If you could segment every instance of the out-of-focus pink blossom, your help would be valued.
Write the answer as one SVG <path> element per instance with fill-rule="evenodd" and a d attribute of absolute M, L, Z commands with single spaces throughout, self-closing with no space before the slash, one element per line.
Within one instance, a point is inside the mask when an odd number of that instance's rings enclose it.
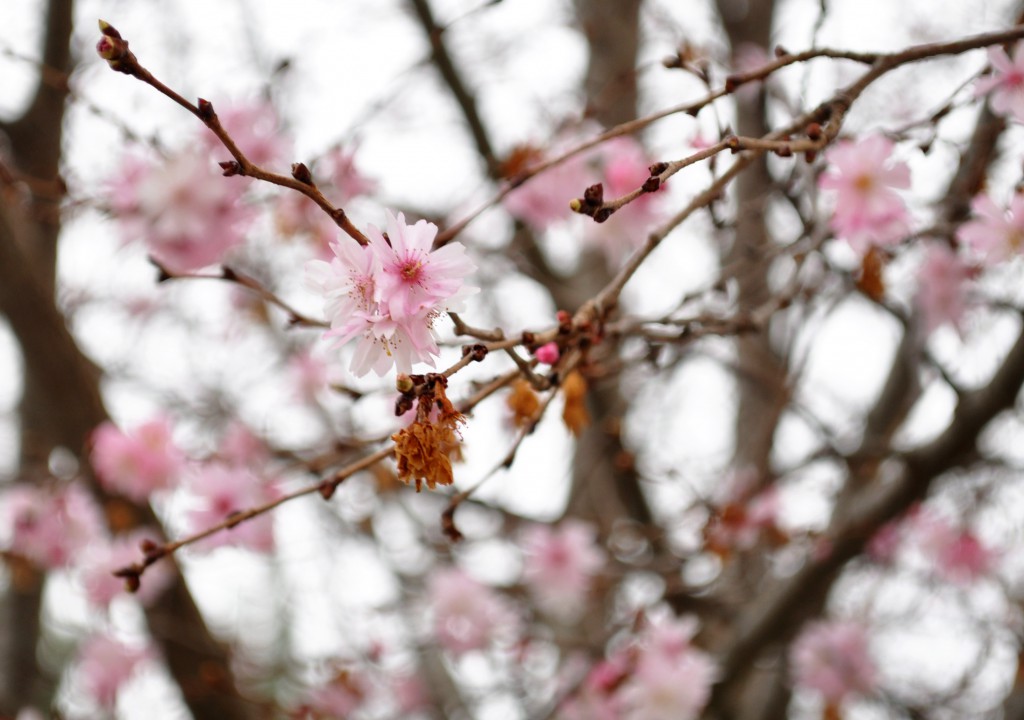
<path fill-rule="evenodd" d="M 221 460 L 230 465 L 247 467 L 255 469 L 262 468 L 270 458 L 270 454 L 265 442 L 255 434 L 249 427 L 239 420 L 235 420 L 229 424 L 225 430 L 220 442 L 217 455 Z"/>
<path fill-rule="evenodd" d="M 993 47 L 988 50 L 989 60 L 993 68 L 992 74 L 979 80 L 974 91 L 977 97 L 990 94 L 990 104 L 994 113 L 1011 116 L 1019 122 L 1024 122 L 1024 44 L 1018 43 L 1011 59 L 1002 47 Z"/>
<path fill-rule="evenodd" d="M 437 250 L 430 250 L 438 228 L 424 220 L 408 226 L 401 213 L 396 217 L 388 213 L 387 239 L 379 228 L 369 226 L 370 245 L 365 248 L 346 241 L 331 244 L 336 257 L 331 262 L 311 261 L 306 265 L 306 283 L 309 288 L 323 296 L 331 328 L 325 335 L 339 345 L 359 340 L 349 368 L 357 375 L 363 375 L 372 370 L 381 376 L 396 366 L 399 372 L 409 373 L 414 362 L 432 364 L 439 351 L 433 328 L 434 319 L 442 312 L 460 310 L 464 299 L 478 290 L 465 285 L 465 279 L 475 268 L 460 243 L 450 243 Z"/>
<path fill-rule="evenodd" d="M 910 517 L 908 531 L 915 545 L 932 565 L 939 576 L 952 583 L 963 586 L 969 585 L 981 578 L 990 575 L 996 563 L 997 553 L 983 543 L 969 530 L 957 528 L 943 517 L 925 508 Z"/>
<path fill-rule="evenodd" d="M 801 633 L 791 648 L 790 661 L 795 682 L 798 686 L 819 692 L 828 704 L 835 706 L 850 696 L 871 694 L 875 690 L 877 682 L 877 669 L 870 652 L 865 628 L 861 624 L 851 621 L 820 621 L 808 625 Z"/>
<path fill-rule="evenodd" d="M 524 567 L 524 580 L 541 609 L 557 618 L 569 621 L 576 619 L 582 613 L 593 578 L 605 562 L 605 555 L 597 544 L 595 531 L 590 525 L 576 520 L 565 520 L 557 529 L 549 525 L 534 525 L 523 533 L 522 546 L 525 554 Z"/>
<path fill-rule="evenodd" d="M 534 231 L 541 232 L 558 222 L 568 220 L 572 215 L 569 205 L 572 200 L 580 196 L 584 189 L 590 184 L 584 159 L 577 155 L 530 178 L 513 190 L 503 199 L 502 204 L 509 213 L 531 227 Z M 515 181 L 518 172 L 527 171 L 541 164 L 550 157 L 538 150 L 525 149 L 520 152 L 516 164 L 521 166 L 512 171 L 510 179 Z M 558 155 L 557 151 L 552 151 L 551 157 Z"/>
<path fill-rule="evenodd" d="M 958 255 L 945 245 L 937 243 L 929 243 L 925 259 L 917 275 L 918 285 L 916 302 L 922 314 L 924 333 L 929 334 L 942 325 L 947 323 L 959 330 L 967 307 L 967 294 L 968 282 L 972 273 L 971 269 Z"/>
<path fill-rule="evenodd" d="M 250 102 L 216 109 L 221 124 L 248 159 L 257 165 L 272 170 L 287 158 L 291 151 L 291 143 L 282 130 L 275 109 L 267 102 Z M 227 157 L 227 151 L 219 139 L 210 130 L 202 134 L 207 155 L 214 157 L 221 156 Z"/>
<path fill-rule="evenodd" d="M 97 634 L 85 640 L 79 650 L 78 665 L 85 688 L 98 705 L 106 710 L 114 709 L 119 691 L 134 675 L 140 663 L 149 658 L 151 654 L 147 649 L 129 646 L 107 635 Z"/>
<path fill-rule="evenodd" d="M 338 236 L 338 226 L 324 211 L 307 197 L 298 192 L 281 193 L 277 198 L 274 211 L 277 228 L 284 235 L 291 236 L 300 234 L 308 236 L 321 259 L 329 260 L 332 256 L 330 245 Z M 377 183 L 363 175 L 356 165 L 354 151 L 349 148 L 334 148 L 315 163 L 314 175 L 322 192 L 337 204 L 346 205 L 356 198 L 376 192 Z"/>
<path fill-rule="evenodd" d="M 711 687 L 717 678 L 717 670 L 711 656 L 689 643 L 697 626 L 692 620 L 665 619 L 651 624 L 641 635 L 639 652 L 633 672 L 618 694 L 625 709 L 625 718 L 632 720 L 690 720 L 699 716 L 710 697 Z"/>
<path fill-rule="evenodd" d="M 538 362 L 550 365 L 554 365 L 558 360 L 560 356 L 559 348 L 556 342 L 552 341 L 537 348 L 534 354 Z"/>
<path fill-rule="evenodd" d="M 997 264 L 1020 254 L 1024 249 L 1024 194 L 1020 193 L 1014 195 L 1007 210 L 1000 207 L 987 195 L 979 195 L 973 201 L 972 208 L 976 217 L 960 227 L 957 236 L 959 240 L 981 255 L 983 261 L 989 265 Z"/>
<path fill-rule="evenodd" d="M 127 592 L 124 580 L 113 575 L 113 571 L 141 561 L 142 555 L 139 543 L 146 538 L 152 539 L 155 535 L 142 531 L 138 531 L 107 541 L 94 541 L 86 548 L 78 566 L 88 601 L 97 608 L 105 609 L 115 597 Z M 157 563 L 147 569 L 144 581 L 132 596 L 146 606 L 160 596 L 174 579 L 169 564 Z"/>
<path fill-rule="evenodd" d="M 477 581 L 458 568 L 448 567 L 436 570 L 427 581 L 427 592 L 433 613 L 433 628 L 436 640 L 445 649 L 455 655 L 487 648 L 498 633 L 512 625 L 514 617 L 499 595 L 489 587 Z"/>
<path fill-rule="evenodd" d="M 399 674 L 389 676 L 391 693 L 400 716 L 414 713 L 426 709 L 430 701 L 428 690 L 422 678 L 415 674 Z"/>
<path fill-rule="evenodd" d="M 157 163 L 145 165 L 137 158 L 128 157 L 118 179 L 111 184 L 111 204 L 115 210 L 126 242 L 143 241 L 152 256 L 174 271 L 190 271 L 222 260 L 227 252 L 244 241 L 244 233 L 254 217 L 253 211 L 240 200 L 246 187 L 235 178 L 225 178 L 215 163 L 203 153 L 184 152 Z"/>
<path fill-rule="evenodd" d="M 52 488 L 18 484 L 6 490 L 0 498 L 4 512 L 4 526 L 11 529 L 9 549 L 43 568 L 63 568 L 74 562 L 80 552 L 103 535 L 103 522 L 100 511 L 89 493 L 78 484 Z"/>
<path fill-rule="evenodd" d="M 896 162 L 891 159 L 894 143 L 880 135 L 872 135 L 857 141 L 841 141 L 825 152 L 825 156 L 830 168 L 819 180 L 820 187 L 837 192 L 835 207 L 830 225 L 838 237 L 845 239 L 858 254 L 863 255 L 873 246 L 881 246 L 897 242 L 910 231 L 910 218 L 904 201 L 894 190 L 910 187 L 910 170 L 906 162 Z"/>
<path fill-rule="evenodd" d="M 263 480 L 250 469 L 243 467 L 234 467 L 215 462 L 202 467 L 188 485 L 198 505 L 189 514 L 191 531 L 200 531 L 223 522 L 233 514 L 273 500 L 279 495 L 274 485 Z M 201 546 L 208 549 L 227 545 L 241 547 L 259 552 L 269 552 L 273 550 L 274 544 L 272 513 L 264 513 L 213 535 L 201 542 Z"/>
<path fill-rule="evenodd" d="M 603 250 L 612 265 L 619 263 L 629 251 L 641 245 L 647 233 L 660 217 L 660 205 L 664 195 L 660 191 L 643 194 L 617 211 L 601 224 L 588 219 L 585 226 L 585 239 Z M 601 144 L 588 158 L 590 166 L 594 168 L 597 177 L 602 183 L 606 200 L 620 197 L 641 187 L 650 176 L 649 168 L 652 162 L 641 144 L 633 137 L 618 137 Z"/>
<path fill-rule="evenodd" d="M 869 557 L 877 563 L 890 564 L 894 561 L 904 536 L 902 523 L 894 520 L 887 523 L 877 530 L 866 546 L 866 551 Z"/>
<path fill-rule="evenodd" d="M 164 417 L 157 417 L 125 433 L 111 422 L 107 421 L 98 426 L 92 436 L 91 462 L 101 483 L 107 490 L 118 493 L 139 503 L 147 502 L 152 493 L 170 488 L 174 485 L 184 467 L 185 457 L 173 440 L 170 421 Z"/>
<path fill-rule="evenodd" d="M 327 386 L 328 380 L 328 371 L 327 364 L 320 358 L 316 356 L 310 351 L 300 351 L 289 357 L 289 368 L 296 387 L 296 393 L 299 399 L 304 402 L 314 401 Z"/>

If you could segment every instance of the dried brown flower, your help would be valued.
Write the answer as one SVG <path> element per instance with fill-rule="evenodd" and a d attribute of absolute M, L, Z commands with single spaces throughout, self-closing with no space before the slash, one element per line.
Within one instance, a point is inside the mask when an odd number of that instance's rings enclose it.
<path fill-rule="evenodd" d="M 574 436 L 579 437 L 584 429 L 590 422 L 590 417 L 585 404 L 585 398 L 587 390 L 587 383 L 582 374 L 574 370 L 562 382 L 562 390 L 564 398 L 563 419 L 564 423 Z"/>
<path fill-rule="evenodd" d="M 465 422 L 465 417 L 456 410 L 445 394 L 443 382 L 438 381 L 431 390 L 420 396 L 417 402 L 417 418 L 412 424 L 392 435 L 395 446 L 398 478 L 408 484 L 414 481 L 417 491 L 421 491 L 424 481 L 429 489 L 435 489 L 437 485 L 449 485 L 453 483 L 452 460 L 461 460 L 459 427 Z"/>
<path fill-rule="evenodd" d="M 536 420 L 541 406 L 539 398 L 528 381 L 521 378 L 513 383 L 512 391 L 506 402 L 508 407 L 513 413 L 513 424 L 518 428 L 524 427 Z"/>

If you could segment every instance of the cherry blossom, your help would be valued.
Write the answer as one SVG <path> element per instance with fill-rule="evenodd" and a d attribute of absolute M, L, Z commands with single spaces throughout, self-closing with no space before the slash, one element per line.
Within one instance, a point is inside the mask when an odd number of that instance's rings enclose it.
<path fill-rule="evenodd" d="M 836 706 L 849 696 L 868 695 L 874 691 L 877 681 L 877 670 L 869 649 L 865 627 L 853 621 L 820 621 L 809 624 L 800 634 L 791 648 L 790 663 L 796 685 L 820 693 L 828 705 Z"/>
<path fill-rule="evenodd" d="M 642 244 L 646 234 L 661 216 L 660 207 L 664 195 L 660 191 L 643 194 L 618 210 L 602 223 L 587 220 L 584 236 L 586 240 L 602 250 L 612 265 L 618 264 L 629 251 Z M 633 137 L 618 137 L 601 144 L 588 158 L 591 166 L 595 168 L 602 183 L 606 200 L 616 198 L 640 188 L 650 176 L 649 168 L 652 163 L 642 145 Z"/>
<path fill-rule="evenodd" d="M 995 265 L 1019 255 L 1024 248 L 1024 194 L 1016 193 L 1010 202 L 1009 208 L 1005 210 L 1001 208 L 987 195 L 978 195 L 972 203 L 972 210 L 977 217 L 961 226 L 957 234 L 958 239 L 980 255 L 987 265 Z"/>
<path fill-rule="evenodd" d="M 78 565 L 78 570 L 88 601 L 94 606 L 102 609 L 108 607 L 112 600 L 126 592 L 124 580 L 113 575 L 113 571 L 138 562 L 140 558 L 140 541 L 156 537 L 153 533 L 140 530 L 108 541 L 94 541 L 86 548 Z M 131 596 L 147 605 L 160 596 L 173 580 L 170 564 L 157 563 L 146 570 L 145 580 Z"/>
<path fill-rule="evenodd" d="M 151 656 L 151 652 L 144 648 L 132 647 L 108 635 L 96 634 L 85 640 L 79 649 L 78 666 L 85 687 L 91 696 L 99 706 L 107 710 L 113 709 L 120 690 L 135 674 L 140 664 Z"/>
<path fill-rule="evenodd" d="M 509 213 L 531 227 L 534 231 L 541 232 L 558 222 L 568 220 L 573 215 L 568 204 L 588 186 L 585 160 L 578 154 L 528 179 L 506 195 L 501 203 Z M 517 167 L 511 168 L 510 176 L 513 182 L 518 171 L 528 170 L 541 164 L 551 157 L 555 157 L 559 151 L 555 148 L 547 154 L 531 148 L 524 148 L 519 151 L 514 163 Z"/>
<path fill-rule="evenodd" d="M 233 514 L 270 501 L 277 497 L 277 491 L 274 485 L 264 481 L 247 467 L 232 467 L 222 463 L 213 462 L 205 465 L 198 471 L 189 484 L 189 490 L 197 505 L 189 513 L 190 526 L 193 531 L 200 531 L 222 522 Z M 259 552 L 270 552 L 274 549 L 273 514 L 264 513 L 205 539 L 200 545 L 206 549 L 229 545 L 241 547 Z"/>
<path fill-rule="evenodd" d="M 109 421 L 103 423 L 93 431 L 91 461 L 99 480 L 105 488 L 140 503 L 147 501 L 152 493 L 170 488 L 176 481 L 184 467 L 185 457 L 174 443 L 170 421 L 164 417 L 157 417 L 125 433 Z"/>
<path fill-rule="evenodd" d="M 938 575 L 949 582 L 962 586 L 966 586 L 992 573 L 998 555 L 969 530 L 957 528 L 941 515 L 923 508 L 909 518 L 909 531 L 915 546 L 931 564 Z"/>
<path fill-rule="evenodd" d="M 541 609 L 553 616 L 568 621 L 574 620 L 582 613 L 593 578 L 605 562 L 605 555 L 596 543 L 595 530 L 589 525 L 577 520 L 565 520 L 557 529 L 547 525 L 534 525 L 523 533 L 522 545 L 525 555 L 523 576 L 526 583 Z"/>
<path fill-rule="evenodd" d="M 285 160 L 291 152 L 291 144 L 281 127 L 276 111 L 270 103 L 256 101 L 228 106 L 226 109 L 217 108 L 217 114 L 221 124 L 247 158 L 256 165 L 269 169 Z M 206 155 L 212 157 L 223 155 L 227 152 L 218 137 L 208 130 L 202 135 L 206 149 Z"/>
<path fill-rule="evenodd" d="M 464 285 L 464 278 L 476 269 L 460 243 L 453 242 L 437 250 L 430 250 L 438 227 L 423 220 L 408 226 L 401 212 L 397 217 L 387 213 L 387 236 L 378 228 L 369 225 L 370 244 L 364 248 L 347 241 L 331 244 L 335 257 L 330 263 L 314 260 L 306 264 L 306 285 L 324 298 L 324 309 L 332 325 L 325 338 L 334 338 L 334 347 L 354 340 L 358 341 L 350 366 L 352 373 L 362 376 L 371 370 L 381 376 L 396 366 L 398 371 L 408 373 L 417 361 L 432 365 L 439 351 L 432 323 L 441 312 L 461 310 L 461 301 L 478 290 Z"/>
<path fill-rule="evenodd" d="M 80 551 L 102 535 L 103 521 L 99 510 L 91 496 L 80 484 L 72 484 L 53 488 L 21 484 L 12 487 L 3 494 L 4 521 L 3 526 L 11 529 L 9 549 L 43 568 L 61 568 L 73 563 Z"/>
<path fill-rule="evenodd" d="M 956 253 L 946 246 L 938 243 L 929 243 L 924 261 L 917 275 L 918 285 L 916 303 L 922 314 L 924 331 L 926 335 L 943 325 L 948 324 L 959 330 L 967 307 L 967 294 L 968 282 L 971 276 L 971 269 Z"/>
<path fill-rule="evenodd" d="M 445 649 L 455 655 L 487 648 L 502 628 L 510 626 L 514 620 L 512 613 L 495 591 L 474 579 L 460 569 L 449 567 L 436 570 L 427 581 L 427 592 L 433 612 L 433 629 L 436 640 Z"/>
<path fill-rule="evenodd" d="M 300 234 L 307 235 L 323 260 L 329 260 L 332 255 L 330 246 L 337 236 L 338 228 L 334 220 L 310 199 L 300 193 L 282 193 L 277 196 L 274 209 L 275 222 L 279 232 L 288 236 Z M 353 199 L 376 192 L 377 182 L 368 178 L 360 171 L 355 162 L 355 151 L 349 148 L 338 147 L 331 150 L 317 161 L 314 168 L 314 175 L 322 192 L 336 203 L 347 206 Z"/>
<path fill-rule="evenodd" d="M 175 271 L 188 271 L 221 261 L 227 252 L 244 241 L 244 233 L 254 217 L 254 212 L 240 199 L 246 187 L 235 178 L 224 178 L 216 164 L 203 152 L 182 152 L 165 161 L 144 165 L 137 157 L 129 156 L 118 178 L 111 184 L 111 204 L 117 212 L 123 236 L 128 243 L 142 240 L 153 257 Z"/>
<path fill-rule="evenodd" d="M 906 162 L 896 162 L 891 159 L 894 143 L 880 135 L 872 135 L 857 141 L 841 141 L 825 152 L 825 157 L 830 169 L 819 180 L 820 188 L 837 192 L 835 208 L 829 224 L 837 236 L 847 241 L 858 254 L 864 255 L 870 247 L 895 243 L 909 232 L 910 220 L 904 201 L 894 190 L 910 187 L 910 170 Z"/>
<path fill-rule="evenodd" d="M 619 696 L 626 710 L 624 717 L 630 720 L 690 720 L 699 716 L 710 697 L 711 687 L 717 676 L 717 670 L 711 656 L 690 644 L 697 625 L 693 620 L 668 618 L 653 622 L 640 636 L 640 650 L 633 673 L 620 691 Z"/>
<path fill-rule="evenodd" d="M 1011 116 L 1019 122 L 1024 122 L 1024 44 L 1017 44 L 1011 59 L 1002 47 L 993 47 L 988 50 L 989 61 L 994 69 L 992 74 L 979 80 L 975 88 L 976 96 L 990 95 L 990 104 L 993 111 L 998 114 Z"/>

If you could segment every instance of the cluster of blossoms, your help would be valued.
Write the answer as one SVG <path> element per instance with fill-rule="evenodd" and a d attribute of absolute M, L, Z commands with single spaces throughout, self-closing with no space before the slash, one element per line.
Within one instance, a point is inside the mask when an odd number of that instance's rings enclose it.
<path fill-rule="evenodd" d="M 594 577 L 604 564 L 606 559 L 596 542 L 594 528 L 578 520 L 566 520 L 557 528 L 547 525 L 532 526 L 523 533 L 521 544 L 525 554 L 523 574 L 525 582 L 540 609 L 555 618 L 570 622 L 578 618 L 586 606 L 587 597 Z"/>
<path fill-rule="evenodd" d="M 605 198 L 619 197 L 640 188 L 649 177 L 651 161 L 638 141 L 630 137 L 616 137 L 587 152 L 575 156 L 528 180 L 505 197 L 503 205 L 509 213 L 539 233 L 571 219 L 570 202 L 595 182 L 602 182 Z M 659 207 L 664 196 L 659 193 L 646 193 L 613 214 L 604 223 L 586 222 L 583 237 L 587 243 L 602 250 L 612 264 L 618 263 L 629 250 L 637 246 L 661 214 Z M 557 148 L 548 154 L 532 148 L 523 148 L 513 153 L 504 172 L 510 179 L 558 154 Z"/>
<path fill-rule="evenodd" d="M 871 653 L 864 625 L 849 621 L 822 621 L 808 625 L 794 642 L 790 654 L 790 663 L 795 684 L 799 687 L 817 692 L 824 699 L 829 716 L 836 716 L 835 712 L 843 701 L 851 697 L 871 695 L 877 687 L 877 668 Z"/>
<path fill-rule="evenodd" d="M 909 550 L 925 563 L 929 571 L 942 580 L 960 586 L 967 586 L 993 575 L 1001 552 L 986 544 L 970 529 L 959 527 L 942 515 L 925 507 L 915 506 L 903 519 L 891 522 L 879 530 L 869 543 L 868 552 L 876 562 L 889 564 L 894 562 L 901 549 Z"/>
<path fill-rule="evenodd" d="M 710 655 L 691 644 L 697 629 L 696 621 L 690 618 L 664 617 L 649 623 L 630 646 L 617 651 L 613 656 L 594 666 L 576 693 L 564 703 L 558 716 L 562 720 L 693 720 L 699 716 L 710 697 L 711 688 L 719 673 Z"/>
<path fill-rule="evenodd" d="M 463 300 L 478 290 L 464 284 L 464 279 L 476 269 L 460 243 L 452 242 L 436 250 L 431 250 L 438 227 L 423 220 L 409 226 L 400 212 L 396 218 L 388 212 L 386 232 L 372 225 L 368 229 L 369 242 L 365 247 L 344 239 L 330 245 L 335 257 L 329 262 L 314 260 L 306 264 L 306 285 L 324 298 L 324 310 L 332 326 L 324 336 L 334 339 L 335 347 L 356 339 L 357 346 L 350 364 L 350 371 L 359 377 L 371 371 L 382 376 L 395 366 L 402 373 L 410 372 L 414 363 L 423 362 L 431 365 L 439 350 L 432 324 L 442 312 L 461 310 Z"/>
<path fill-rule="evenodd" d="M 910 184 L 910 169 L 906 163 L 892 161 L 893 143 L 881 135 L 872 135 L 856 141 L 842 141 L 827 150 L 824 155 L 830 169 L 819 179 L 820 188 L 836 192 L 835 207 L 830 222 L 831 227 L 838 237 L 845 239 L 859 255 L 864 255 L 872 247 L 889 245 L 899 241 L 910 231 L 909 213 L 903 199 L 895 190 L 908 188 Z"/>

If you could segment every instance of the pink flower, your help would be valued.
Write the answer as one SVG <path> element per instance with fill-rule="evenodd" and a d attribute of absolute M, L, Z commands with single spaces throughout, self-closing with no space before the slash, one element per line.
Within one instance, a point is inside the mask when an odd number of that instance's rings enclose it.
<path fill-rule="evenodd" d="M 908 233 L 910 228 L 909 216 L 904 202 L 893 188 L 908 188 L 910 184 L 910 172 L 907 163 L 891 161 L 894 144 L 879 134 L 856 141 L 843 141 L 826 151 L 825 157 L 831 168 L 819 180 L 820 188 L 837 191 L 836 205 L 830 224 L 837 236 L 846 240 L 857 253 L 863 255 L 872 246 L 880 246 L 896 242 Z"/>
<path fill-rule="evenodd" d="M 510 192 L 501 203 L 511 215 L 527 224 L 535 231 L 541 232 L 558 222 L 568 220 L 572 215 L 569 205 L 573 199 L 579 197 L 588 184 L 584 157 L 577 155 L 530 178 Z M 520 150 L 515 162 L 522 167 L 513 168 L 510 179 L 515 181 L 517 173 L 529 170 L 547 160 L 548 155 L 538 150 L 525 148 Z M 551 151 L 553 156 L 558 151 Z"/>
<path fill-rule="evenodd" d="M 496 634 L 513 623 L 513 615 L 495 591 L 475 580 L 458 568 L 448 567 L 436 570 L 427 581 L 427 592 L 433 612 L 433 628 L 436 639 L 443 648 L 455 655 L 460 655 L 468 651 L 485 649 L 490 645 Z"/>
<path fill-rule="evenodd" d="M 152 538 L 153 534 L 141 530 L 104 542 L 93 541 L 86 549 L 78 566 L 88 601 L 97 608 L 106 609 L 114 598 L 126 592 L 124 580 L 113 575 L 113 571 L 140 561 L 143 557 L 139 542 L 146 538 Z M 146 606 L 160 596 L 174 579 L 168 563 L 157 563 L 148 569 L 138 591 L 131 595 Z"/>
<path fill-rule="evenodd" d="M 955 585 L 966 586 L 992 573 L 998 555 L 981 542 L 971 531 L 956 528 L 940 515 L 926 510 L 920 510 L 909 519 L 909 530 L 916 546 L 931 563 L 939 576 Z"/>
<path fill-rule="evenodd" d="M 147 649 L 129 646 L 107 635 L 95 635 L 84 641 L 79 649 L 78 662 L 81 675 L 86 689 L 99 706 L 106 710 L 112 710 L 115 705 L 119 691 L 134 675 L 139 664 L 150 657 L 151 653 Z"/>
<path fill-rule="evenodd" d="M 176 481 L 184 467 L 185 457 L 173 441 L 170 421 L 164 417 L 157 417 L 137 427 L 128 434 L 124 433 L 111 422 L 104 422 L 93 431 L 91 461 L 101 483 L 107 490 L 116 492 L 138 503 L 147 502 L 152 493 L 170 488 Z"/>
<path fill-rule="evenodd" d="M 397 218 L 387 213 L 387 238 L 374 226 L 369 226 L 370 247 L 378 264 L 374 296 L 381 308 L 392 320 L 401 323 L 426 311 L 461 310 L 462 299 L 476 291 L 464 286 L 464 279 L 475 270 L 475 266 L 465 255 L 465 248 L 458 242 L 450 243 L 437 250 L 430 250 L 438 227 L 421 219 L 412 226 L 405 224 L 403 213 L 399 213 Z"/>
<path fill-rule="evenodd" d="M 253 433 L 249 427 L 239 420 L 234 420 L 226 428 L 220 442 L 217 457 L 230 465 L 246 467 L 257 469 L 263 467 L 270 459 L 270 453 L 264 441 Z"/>
<path fill-rule="evenodd" d="M 278 494 L 274 486 L 263 481 L 250 469 L 243 467 L 233 467 L 214 462 L 203 466 L 189 484 L 189 488 L 199 505 L 189 513 L 191 531 L 200 531 L 221 523 L 235 513 L 244 511 L 275 499 Z M 209 549 L 228 545 L 242 547 L 259 552 L 269 552 L 273 550 L 274 544 L 272 513 L 264 513 L 218 533 L 202 541 L 202 547 Z"/>
<path fill-rule="evenodd" d="M 650 625 L 641 636 L 641 647 L 633 674 L 619 692 L 619 696 L 626 709 L 625 717 L 631 720 L 690 720 L 698 717 L 710 697 L 711 687 L 717 676 L 715 664 L 708 654 L 689 643 L 696 628 L 694 621 L 667 619 Z"/>
<path fill-rule="evenodd" d="M 355 163 L 355 150 L 351 148 L 337 147 L 329 151 L 317 164 L 317 176 L 326 175 L 330 188 L 334 190 L 339 202 L 345 203 L 357 197 L 374 193 L 377 189 L 377 182 L 365 176 L 357 167 Z"/>
<path fill-rule="evenodd" d="M 643 194 L 611 215 L 604 223 L 598 223 L 588 220 L 585 225 L 585 238 L 605 252 L 611 264 L 617 264 L 631 250 L 642 244 L 648 232 L 661 216 L 659 207 L 664 195 L 660 192 Z M 650 176 L 649 168 L 652 162 L 641 144 L 633 137 L 618 137 L 603 143 L 589 157 L 590 163 L 596 167 L 603 186 L 605 200 L 611 200 L 631 192 L 641 187 Z"/>
<path fill-rule="evenodd" d="M 73 563 L 78 554 L 103 534 L 103 522 L 100 511 L 91 495 L 78 483 L 52 488 L 17 483 L 3 494 L 4 519 L 3 526 L 11 529 L 10 550 L 43 568 L 61 568 Z"/>
<path fill-rule="evenodd" d="M 325 362 L 310 351 L 302 350 L 292 355 L 289 359 L 289 367 L 295 385 L 298 398 L 304 402 L 313 402 L 327 386 L 328 380 L 328 369 Z"/>
<path fill-rule="evenodd" d="M 1002 47 L 993 47 L 988 50 L 989 59 L 994 71 L 991 75 L 979 80 L 974 90 L 977 98 L 991 93 L 990 104 L 993 112 L 1002 115 L 1010 115 L 1020 122 L 1024 122 L 1024 44 L 1018 44 L 1015 49 L 1012 60 Z"/>
<path fill-rule="evenodd" d="M 807 625 L 791 647 L 790 661 L 795 683 L 799 686 L 819 692 L 830 705 L 837 705 L 850 695 L 866 695 L 873 692 L 877 683 L 877 670 L 869 650 L 867 637 L 863 625 L 850 621 L 821 621 Z"/>
<path fill-rule="evenodd" d="M 524 531 L 522 544 L 526 557 L 524 563 L 524 580 L 541 609 L 558 618 L 568 621 L 578 618 L 582 611 L 594 576 L 605 563 L 605 555 L 597 544 L 594 529 L 586 523 L 571 519 L 565 521 L 556 529 L 548 525 L 535 525 Z"/>
<path fill-rule="evenodd" d="M 984 262 L 991 266 L 1018 255 L 1024 248 L 1024 194 L 1018 193 L 1012 198 L 1009 208 L 1004 211 L 988 195 L 978 195 L 972 203 L 972 208 L 977 218 L 962 225 L 957 234 L 959 240 L 981 255 Z"/>
<path fill-rule="evenodd" d="M 918 273 L 918 286 L 916 303 L 922 314 L 924 331 L 926 335 L 942 325 L 947 323 L 959 330 L 967 305 L 967 287 L 972 271 L 957 254 L 944 245 L 937 243 L 929 243 L 926 258 Z"/>
<path fill-rule="evenodd" d="M 291 144 L 282 130 L 275 110 L 269 103 L 256 101 L 228 107 L 224 109 L 216 108 L 222 126 L 231 136 L 239 148 L 253 163 L 266 169 L 272 169 L 271 165 L 278 164 L 285 160 L 291 151 Z M 227 152 L 220 140 L 210 131 L 205 131 L 202 136 L 206 146 L 205 155 L 210 156 L 226 156 Z"/>
<path fill-rule="evenodd" d="M 357 375 L 363 375 L 372 370 L 381 376 L 394 367 L 407 374 L 415 362 L 425 362 L 433 366 L 433 358 L 439 354 L 432 323 L 441 312 L 461 309 L 462 300 L 478 290 L 464 285 L 464 278 L 474 270 L 474 264 L 465 256 L 462 244 L 451 243 L 435 251 L 430 250 L 438 228 L 424 220 L 407 226 L 401 213 L 397 218 L 388 213 L 387 239 L 377 227 L 369 226 L 370 245 L 364 248 L 347 241 L 331 245 L 336 257 L 331 262 L 313 261 L 306 264 L 306 285 L 325 299 L 325 311 L 332 325 L 324 338 L 335 338 L 335 346 L 359 340 L 349 368 Z"/>
<path fill-rule="evenodd" d="M 151 255 L 174 271 L 189 271 L 220 261 L 228 251 L 244 241 L 244 233 L 255 215 L 240 200 L 246 186 L 237 182 L 237 178 L 224 178 L 219 169 L 205 154 L 186 152 L 155 165 L 141 166 L 139 159 L 129 157 L 119 179 L 112 184 L 112 200 L 126 242 L 144 241 Z"/>
<path fill-rule="evenodd" d="M 554 365 L 558 360 L 560 356 L 559 348 L 557 343 L 553 341 L 541 346 L 533 353 L 538 362 L 549 365 Z"/>

